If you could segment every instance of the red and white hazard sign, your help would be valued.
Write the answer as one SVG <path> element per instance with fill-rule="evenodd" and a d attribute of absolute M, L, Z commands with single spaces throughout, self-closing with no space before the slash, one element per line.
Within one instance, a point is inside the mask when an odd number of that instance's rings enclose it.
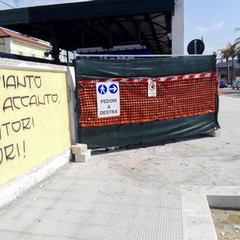
<path fill-rule="evenodd" d="M 156 89 L 157 85 L 156 87 L 156 82 L 154 82 L 151 80 L 149 80 L 148 83 L 148 97 L 156 97 Z"/>

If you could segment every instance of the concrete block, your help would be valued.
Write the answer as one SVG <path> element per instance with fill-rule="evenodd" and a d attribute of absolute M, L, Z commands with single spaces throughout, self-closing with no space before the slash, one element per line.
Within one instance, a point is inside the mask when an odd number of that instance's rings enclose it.
<path fill-rule="evenodd" d="M 91 154 L 90 150 L 87 149 L 87 145 L 85 144 L 75 144 L 77 145 L 72 145 L 71 150 L 72 150 L 72 154 L 76 155 L 75 156 L 75 161 L 78 162 L 85 162 L 90 158 Z"/>
<path fill-rule="evenodd" d="M 76 154 L 75 157 L 75 162 L 84 162 L 88 161 L 91 155 L 91 153 L 89 149 L 87 152 L 83 154 L 78 154 L 80 155 Z"/>
<path fill-rule="evenodd" d="M 87 146 L 86 144 L 75 144 L 77 145 L 72 145 L 71 149 L 73 154 L 75 155 L 76 153 L 77 155 L 86 153 L 88 151 Z"/>

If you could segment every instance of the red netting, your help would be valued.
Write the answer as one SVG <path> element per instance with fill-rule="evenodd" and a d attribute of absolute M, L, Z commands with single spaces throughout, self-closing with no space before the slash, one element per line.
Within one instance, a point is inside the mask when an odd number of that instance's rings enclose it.
<path fill-rule="evenodd" d="M 78 95 L 80 106 L 80 110 L 79 123 L 81 127 L 100 126 L 146 122 L 150 122 L 158 120 L 163 120 L 181 118 L 195 116 L 210 113 L 214 113 L 216 109 L 216 92 L 217 84 L 216 73 L 209 74 L 201 74 L 162 78 L 150 79 L 155 82 L 157 86 L 156 91 L 156 97 L 148 97 L 148 79 L 111 79 L 106 81 L 119 81 L 120 101 L 120 116 L 114 117 L 98 118 L 97 104 L 96 81 L 86 80 L 78 82 L 79 87 Z"/>

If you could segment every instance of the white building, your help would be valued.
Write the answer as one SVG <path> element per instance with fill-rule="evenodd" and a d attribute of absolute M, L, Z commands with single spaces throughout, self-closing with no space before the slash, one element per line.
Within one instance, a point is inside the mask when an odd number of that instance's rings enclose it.
<path fill-rule="evenodd" d="M 47 57 L 44 53 L 51 51 L 52 47 L 48 42 L 46 42 L 39 40 L 34 39 L 8 30 L 4 28 L 0 28 L 0 52 L 8 53 L 13 54 L 31 57 L 34 57 L 43 59 L 52 60 L 52 57 L 50 53 Z M 62 51 L 60 55 L 60 58 L 61 62 L 67 62 L 67 60 L 66 51 Z"/>

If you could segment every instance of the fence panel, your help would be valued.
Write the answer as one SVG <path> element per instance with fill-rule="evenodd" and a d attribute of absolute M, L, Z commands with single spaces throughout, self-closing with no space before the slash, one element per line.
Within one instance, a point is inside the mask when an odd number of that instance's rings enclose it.
<path fill-rule="evenodd" d="M 147 63 L 146 59 L 142 59 L 146 65 L 147 73 L 149 73 L 149 68 L 153 68 L 153 76 L 147 77 L 125 77 L 131 75 L 130 71 L 132 66 L 135 73 L 136 60 L 118 61 L 111 64 L 106 60 L 104 70 L 106 73 L 107 65 L 109 64 L 109 72 L 106 76 L 115 76 L 118 72 L 118 78 L 109 78 L 103 79 L 105 73 L 96 81 L 96 78 L 100 71 L 96 70 L 92 72 L 90 69 L 95 68 L 92 64 L 89 70 L 89 76 L 86 76 L 86 61 L 89 65 L 92 59 L 81 59 L 80 64 L 84 62 L 83 74 L 87 80 L 82 79 L 80 66 L 77 65 L 77 92 L 79 115 L 79 141 L 83 143 L 87 143 L 90 148 L 95 148 L 111 146 L 119 146 L 158 141 L 168 139 L 204 133 L 208 133 L 214 131 L 219 127 L 217 118 L 218 110 L 217 76 L 216 76 L 213 56 L 208 56 L 205 66 L 203 67 L 204 59 L 195 57 L 194 61 L 197 65 L 198 58 L 202 66 L 201 68 L 209 72 L 200 73 L 202 72 L 189 73 L 188 71 L 198 70 L 197 66 L 193 65 L 189 57 L 181 58 L 187 69 L 177 67 L 182 74 L 185 70 L 188 73 L 183 75 L 153 77 L 157 72 L 161 73 L 162 66 L 158 69 L 159 60 L 153 61 L 153 59 Z M 117 84 L 119 93 L 120 108 L 118 116 L 103 117 L 99 117 L 99 96 L 97 85 L 101 85 L 107 89 L 108 83 Z M 173 66 L 180 61 L 177 57 L 166 60 L 166 68 Z M 109 104 L 108 109 L 103 113 L 112 113 L 111 104 Z M 127 75 L 124 70 L 123 65 L 128 66 L 128 70 Z M 105 98 L 105 103 L 114 99 Z M 141 68 L 141 76 L 146 76 Z M 177 71 L 169 69 L 170 73 Z M 151 96 L 151 90 L 155 93 Z M 97 59 L 93 59 L 94 64 Z M 112 70 L 114 64 L 114 74 Z"/>

